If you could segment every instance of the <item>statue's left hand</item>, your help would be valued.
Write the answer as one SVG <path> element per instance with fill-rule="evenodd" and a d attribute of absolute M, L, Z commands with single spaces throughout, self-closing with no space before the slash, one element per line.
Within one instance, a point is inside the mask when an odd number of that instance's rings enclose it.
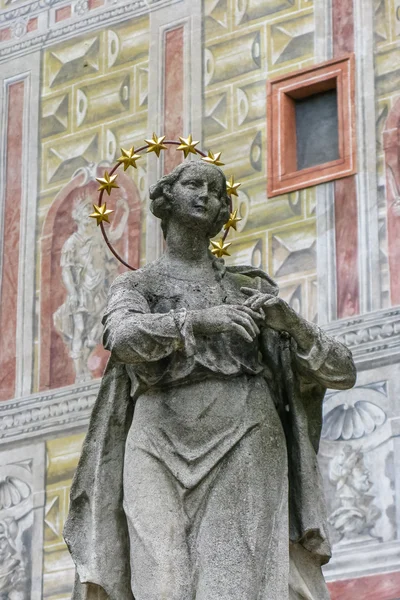
<path fill-rule="evenodd" d="M 269 327 L 278 331 L 285 331 L 292 334 L 293 329 L 299 321 L 299 317 L 295 311 L 282 299 L 271 294 L 264 294 L 252 288 L 242 287 L 241 291 L 250 297 L 243 303 L 257 313 L 261 308 L 265 315 L 265 324 Z"/>

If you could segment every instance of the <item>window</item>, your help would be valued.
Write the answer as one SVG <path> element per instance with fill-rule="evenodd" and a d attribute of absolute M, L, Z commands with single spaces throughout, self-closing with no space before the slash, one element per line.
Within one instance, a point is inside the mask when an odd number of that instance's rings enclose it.
<path fill-rule="evenodd" d="M 268 82 L 268 193 L 269 197 L 300 189 L 338 178 L 354 174 L 356 167 L 355 133 L 354 84 L 354 57 L 352 56 L 326 62 L 320 65 L 276 78 Z"/>

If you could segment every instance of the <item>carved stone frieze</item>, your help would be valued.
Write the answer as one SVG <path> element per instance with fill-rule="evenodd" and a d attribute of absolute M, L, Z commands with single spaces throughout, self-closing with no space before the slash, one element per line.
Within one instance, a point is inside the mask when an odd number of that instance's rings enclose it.
<path fill-rule="evenodd" d="M 0 407 L 0 445 L 16 440 L 71 429 L 80 429 L 86 426 L 97 394 L 99 382 L 94 381 L 86 385 L 76 385 L 54 391 L 32 394 L 31 396 L 3 403 Z M 323 328 L 330 334 L 344 342 L 352 350 L 358 370 L 370 367 L 399 362 L 400 358 L 400 310 L 390 309 L 372 313 L 350 321 L 338 321 Z"/>
<path fill-rule="evenodd" d="M 335 548 L 334 556 L 330 563 L 324 567 L 324 576 L 327 581 L 334 581 L 338 579 L 350 579 L 354 577 L 370 576 L 376 574 L 389 573 L 397 570 L 400 558 L 400 545 L 398 540 L 387 543 L 372 542 L 367 544 L 363 540 L 356 544 L 347 546 L 343 545 Z"/>
<path fill-rule="evenodd" d="M 14 33 L 13 37 L 7 42 L 0 44 L 0 61 L 8 59 L 12 56 L 30 53 L 37 49 L 55 42 L 60 42 L 75 36 L 79 33 L 96 29 L 106 24 L 108 26 L 135 15 L 148 12 L 149 8 L 147 0 L 133 0 L 116 4 L 107 4 L 93 12 L 82 12 L 82 2 L 78 5 L 65 25 L 59 24 L 54 25 L 54 5 L 60 2 L 60 0 L 41 0 L 23 6 L 17 9 L 5 10 L 0 13 L 0 27 L 9 25 Z M 45 18 L 41 19 L 42 26 L 25 38 L 25 32 L 21 28 L 22 19 L 26 22 L 27 18 L 42 17 L 43 13 L 47 13 Z"/>
<path fill-rule="evenodd" d="M 0 453 L 0 600 L 38 600 L 42 597 L 41 580 L 42 523 L 44 500 L 44 444 L 39 444 Z"/>
<path fill-rule="evenodd" d="M 72 386 L 55 391 L 35 394 L 27 398 L 5 403 L 0 407 L 0 444 L 20 439 L 24 439 L 46 433 L 53 433 L 73 428 L 77 429 L 86 425 L 98 391 L 99 382 L 97 381 L 86 385 Z"/>
<path fill-rule="evenodd" d="M 59 3 L 63 2 L 63 0 L 35 0 L 31 2 L 8 10 L 3 10 L 0 15 L 0 23 L 2 23 L 16 19 L 22 16 L 26 17 L 25 16 L 33 14 L 43 10 L 47 10 L 51 7 Z"/>
<path fill-rule="evenodd" d="M 329 515 L 328 522 L 341 543 L 345 543 L 362 537 L 367 541 L 379 537 L 373 529 L 382 513 L 374 503 L 375 497 L 371 492 L 372 484 L 369 471 L 365 465 L 363 453 L 349 445 L 345 445 L 339 454 L 331 460 L 329 471 L 329 480 L 335 487 L 338 505 L 333 512 Z"/>
<path fill-rule="evenodd" d="M 387 421 L 388 381 L 378 381 L 362 385 L 358 385 L 352 389 L 350 393 L 343 391 L 329 391 L 325 397 L 324 408 L 324 422 L 321 437 L 328 442 L 343 442 L 365 438 L 384 425 Z M 386 435 L 391 435 L 390 425 L 386 430 Z"/>
<path fill-rule="evenodd" d="M 358 370 L 393 363 L 399 362 L 400 358 L 400 309 L 386 309 L 367 314 L 349 321 L 341 320 L 324 327 L 328 334 L 332 335 L 348 346 L 352 351 Z"/>

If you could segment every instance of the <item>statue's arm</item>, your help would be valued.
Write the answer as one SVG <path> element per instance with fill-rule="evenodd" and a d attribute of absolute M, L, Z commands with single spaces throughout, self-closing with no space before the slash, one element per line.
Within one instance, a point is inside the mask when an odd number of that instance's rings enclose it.
<path fill-rule="evenodd" d="M 226 332 L 235 332 L 248 342 L 252 342 L 260 332 L 257 325 L 260 321 L 260 313 L 256 313 L 246 306 L 226 305 L 196 310 L 172 310 L 168 313 L 151 313 L 150 307 L 144 295 L 135 281 L 136 274 L 129 273 L 118 277 L 110 288 L 106 312 L 103 319 L 104 329 L 103 343 L 105 348 L 111 352 L 117 360 L 128 364 L 137 364 L 162 360 L 177 351 L 182 352 L 186 357 L 195 354 L 196 336 L 215 335 Z"/>
<path fill-rule="evenodd" d="M 160 313 L 152 314 L 147 301 L 141 293 L 132 287 L 116 283 L 111 288 L 107 308 L 103 321 L 104 329 L 103 342 L 104 346 L 118 361 L 128 364 L 138 364 L 163 360 L 177 350 L 184 351 L 189 355 L 193 352 L 194 341 L 189 321 L 185 310 L 171 311 L 167 313 Z"/>
<path fill-rule="evenodd" d="M 315 379 L 326 388 L 339 389 L 347 389 L 354 386 L 356 379 L 356 370 L 350 350 L 344 345 L 325 333 L 316 325 L 308 322 L 296 313 L 297 321 L 288 332 L 292 339 L 292 350 L 295 355 L 298 371 L 307 378 Z"/>
<path fill-rule="evenodd" d="M 302 316 L 298 314 L 281 298 L 269 294 L 265 294 L 246 288 L 241 289 L 250 296 L 246 304 L 254 310 L 262 310 L 264 314 L 264 324 L 277 331 L 288 333 L 292 341 L 291 345 L 299 374 L 317 381 L 326 388 L 341 389 L 347 389 L 354 386 L 356 378 L 356 371 L 351 353 L 348 348 L 333 338 L 324 333 L 318 326 L 305 320 Z"/>

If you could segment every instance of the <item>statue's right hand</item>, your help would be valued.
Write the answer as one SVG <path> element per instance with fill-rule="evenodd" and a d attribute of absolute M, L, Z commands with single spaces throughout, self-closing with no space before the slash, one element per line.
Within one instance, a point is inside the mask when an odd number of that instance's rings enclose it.
<path fill-rule="evenodd" d="M 222 305 L 206 309 L 191 311 L 190 316 L 194 333 L 206 335 L 210 335 L 218 333 L 235 332 L 247 341 L 252 342 L 260 332 L 256 322 L 260 320 L 260 314 L 244 306 L 226 305 Z"/>

